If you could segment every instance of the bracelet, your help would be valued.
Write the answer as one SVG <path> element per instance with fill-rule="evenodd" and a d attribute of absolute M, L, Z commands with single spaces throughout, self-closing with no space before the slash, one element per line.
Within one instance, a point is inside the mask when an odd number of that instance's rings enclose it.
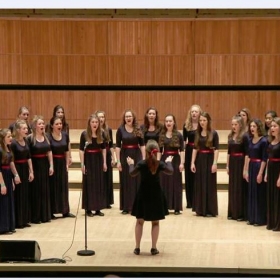
<path fill-rule="evenodd" d="M 5 182 L 1 183 L 1 187 L 6 187 L 5 183 L 3 183 Z"/>
<path fill-rule="evenodd" d="M 20 176 L 17 174 L 14 175 L 15 178 Z"/>
<path fill-rule="evenodd" d="M 117 163 L 120 163 L 120 160 L 117 160 Z"/>
<path fill-rule="evenodd" d="M 81 162 L 81 168 L 85 167 L 84 166 L 83 162 L 82 164 Z"/>
<path fill-rule="evenodd" d="M 213 165 L 217 165 L 217 162 L 215 161 L 214 160 Z"/>

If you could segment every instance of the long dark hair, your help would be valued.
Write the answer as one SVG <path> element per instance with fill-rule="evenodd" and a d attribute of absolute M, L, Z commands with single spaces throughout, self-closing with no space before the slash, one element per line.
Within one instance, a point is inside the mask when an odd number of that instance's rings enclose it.
<path fill-rule="evenodd" d="M 176 120 L 175 116 L 172 114 L 167 114 L 165 117 L 165 121 L 166 119 L 166 118 L 171 116 L 173 118 L 174 124 L 172 132 L 172 137 L 170 143 L 170 147 L 180 147 L 180 141 L 179 139 L 177 127 Z M 162 147 L 164 146 L 164 140 L 166 135 L 167 129 L 165 124 L 162 129 L 159 138 L 159 146 Z"/>
<path fill-rule="evenodd" d="M 132 125 L 133 129 L 133 133 L 136 137 L 140 137 L 143 138 L 143 135 L 141 130 L 138 124 L 136 119 L 136 115 L 134 111 L 130 109 L 128 109 L 123 112 L 122 122 L 122 126 L 125 126 L 126 123 L 125 118 L 125 114 L 128 112 L 130 112 L 132 115 L 133 120 Z"/>
<path fill-rule="evenodd" d="M 152 174 L 155 174 L 157 170 L 159 165 L 159 161 L 157 159 L 157 154 L 159 151 L 159 147 L 158 143 L 154 140 L 152 140 L 152 139 L 148 141 L 146 147 L 146 159 L 145 159 L 147 163 L 148 167 Z"/>
<path fill-rule="evenodd" d="M 259 119 L 258 119 L 254 118 L 256 119 L 251 119 L 249 123 L 249 129 L 251 124 L 251 123 L 255 123 L 257 127 L 257 130 L 258 136 L 264 136 L 265 134 L 265 132 L 263 124 L 261 120 Z M 248 132 L 250 137 L 253 137 L 253 133 L 252 135 L 250 128 L 249 131 Z"/>
<path fill-rule="evenodd" d="M 53 110 L 53 117 L 55 117 L 58 110 L 61 109 L 62 109 L 63 113 L 63 118 L 61 118 L 62 124 L 62 130 L 67 131 L 65 132 L 69 133 L 69 126 L 66 120 L 65 112 L 64 107 L 60 105 L 56 105 Z"/>
<path fill-rule="evenodd" d="M 207 130 L 206 141 L 206 147 L 211 148 L 213 145 L 213 132 L 211 126 L 211 119 L 210 115 L 206 112 L 202 112 L 200 115 L 200 117 L 204 117 L 206 118 L 208 122 L 207 123 L 207 127 L 206 132 Z M 199 121 L 195 137 L 195 147 L 200 148 L 199 145 L 199 140 L 201 135 L 202 129 L 202 128 Z"/>
<path fill-rule="evenodd" d="M 150 110 L 154 110 L 156 114 L 155 121 L 155 132 L 160 132 L 163 127 L 163 126 L 159 121 L 159 115 L 157 109 L 154 107 L 149 107 L 146 111 L 144 117 L 144 125 L 143 132 L 146 133 L 148 131 L 149 127 L 149 122 L 148 117 L 147 115 Z"/>

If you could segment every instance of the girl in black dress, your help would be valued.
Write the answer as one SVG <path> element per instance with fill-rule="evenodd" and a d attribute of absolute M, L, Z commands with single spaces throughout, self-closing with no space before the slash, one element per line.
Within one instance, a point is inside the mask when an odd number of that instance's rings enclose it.
<path fill-rule="evenodd" d="M 192 157 L 191 169 L 195 174 L 195 201 L 193 209 L 196 212 L 197 216 L 214 217 L 218 215 L 217 186 L 217 163 L 219 151 L 219 140 L 218 133 L 211 128 L 211 118 L 209 114 L 203 111 L 200 116 L 199 123 L 195 138 L 195 145 L 193 150 Z"/>
<path fill-rule="evenodd" d="M 83 189 L 82 206 L 87 212 L 87 216 L 93 217 L 92 209 L 94 210 L 96 215 L 100 216 L 104 216 L 104 213 L 100 211 L 106 207 L 106 190 L 105 188 L 103 171 L 106 172 L 107 170 L 106 157 L 106 151 L 105 142 L 103 141 L 99 118 L 94 114 L 89 117 L 86 131 L 82 131 L 80 138 L 80 149 L 79 153 L 81 162 L 81 168 L 83 175 Z"/>
<path fill-rule="evenodd" d="M 200 106 L 198 105 L 192 105 L 188 113 L 185 123 L 183 127 L 183 137 L 185 144 L 185 166 L 184 164 L 185 171 L 185 192 L 187 204 L 186 208 L 191 208 L 193 207 L 194 199 L 194 174 L 191 170 L 191 164 L 192 152 L 194 145 L 195 133 L 197 129 L 198 125 L 199 118 L 202 111 Z"/>
<path fill-rule="evenodd" d="M 14 196 L 13 192 L 15 188 L 15 184 L 20 184 L 20 179 L 14 165 L 12 152 L 10 150 L 10 145 L 12 141 L 12 137 L 10 129 L 1 129 L 0 132 L 0 182 L 1 186 L 0 201 L 0 234 L 10 234 L 15 233 L 15 224 L 14 201 Z"/>
<path fill-rule="evenodd" d="M 152 139 L 158 142 L 159 140 L 159 135 L 163 127 L 163 126 L 159 121 L 158 111 L 153 107 L 151 107 L 147 109 L 147 110 L 144 117 L 144 124 L 139 127 L 141 128 L 143 135 L 145 145 L 148 141 L 148 140 Z"/>
<path fill-rule="evenodd" d="M 245 177 L 247 170 L 247 164 L 246 166 L 248 155 L 248 140 L 247 133 L 245 133 L 245 125 L 243 120 L 241 116 L 237 115 L 232 118 L 231 125 L 232 129 L 228 136 L 228 143 L 227 166 L 227 172 L 229 176 L 228 199 L 228 214 L 227 216 L 229 220 L 233 220 L 242 221 L 247 219 L 248 192 L 248 184 Z"/>
<path fill-rule="evenodd" d="M 135 160 L 137 162 L 145 158 L 145 149 L 143 136 L 139 126 L 138 126 L 135 113 L 131 110 L 126 110 L 123 115 L 122 125 L 118 129 L 116 135 L 116 150 L 117 166 L 120 173 L 120 210 L 122 210 L 122 214 L 127 214 L 132 211 L 133 202 L 140 184 L 140 177 L 132 178 L 129 174 L 129 169 L 126 160 L 128 156 Z"/>
<path fill-rule="evenodd" d="M 280 118 L 278 117 L 272 120 L 270 130 L 270 134 L 268 138 L 269 143 L 268 150 L 268 157 L 266 173 L 264 180 L 267 182 L 267 230 L 280 231 L 280 210 L 279 212 L 280 206 Z"/>
<path fill-rule="evenodd" d="M 113 180 L 113 166 L 114 168 L 116 162 L 115 159 L 115 153 L 113 145 L 113 140 L 112 129 L 107 125 L 106 120 L 106 116 L 104 111 L 96 111 L 95 113 L 98 117 L 100 121 L 100 126 L 102 130 L 104 140 L 106 148 L 106 158 L 107 170 L 104 174 L 104 180 L 106 192 L 106 206 L 108 209 L 112 208 L 110 204 L 114 204 Z"/>
<path fill-rule="evenodd" d="M 28 130 L 26 122 L 22 120 L 16 122 L 14 129 L 14 133 L 15 137 L 11 144 L 11 149 L 13 153 L 14 157 L 14 163 L 18 173 L 21 182 L 15 189 L 14 195 L 15 201 L 15 218 L 16 228 L 30 227 L 30 215 L 29 182 L 32 182 L 34 178 L 33 168 L 30 153 L 28 144 L 26 140 L 26 137 L 28 133 Z"/>
<path fill-rule="evenodd" d="M 52 219 L 56 219 L 56 216 L 53 214 L 62 213 L 64 218 L 69 217 L 73 218 L 76 216 L 70 213 L 69 200 L 68 175 L 69 151 L 69 136 L 66 132 L 62 131 L 62 122 L 60 117 L 56 116 L 50 120 L 50 130 L 49 139 L 53 156 L 54 170 L 54 174 L 50 178 L 50 191 L 51 205 Z"/>
<path fill-rule="evenodd" d="M 42 116 L 38 115 L 34 117 L 32 124 L 32 129 L 33 133 L 26 138 L 28 142 L 31 155 L 32 162 L 34 174 L 34 180 L 30 184 L 30 193 L 31 215 L 31 222 L 37 224 L 43 223 L 51 221 L 50 191 L 49 176 L 53 176 L 53 158 L 49 140 L 45 133 L 45 124 L 44 120 Z"/>
<path fill-rule="evenodd" d="M 62 123 L 62 127 L 61 131 L 67 133 L 69 137 L 70 136 L 69 129 L 69 125 L 66 120 L 64 107 L 60 105 L 56 105 L 53 110 L 53 114 L 52 117 L 58 117 L 60 118 Z M 68 148 L 69 150 L 68 165 L 69 167 L 72 163 L 71 148 L 70 138 L 69 140 Z M 46 132 L 51 133 L 51 129 L 50 124 L 47 124 L 46 127 Z"/>
<path fill-rule="evenodd" d="M 159 220 L 165 219 L 165 216 L 168 215 L 168 210 L 166 200 L 161 188 L 159 174 L 162 170 L 166 174 L 171 175 L 173 172 L 173 168 L 171 163 L 173 156 L 169 156 L 165 159 L 165 163 L 157 160 L 157 154 L 159 151 L 159 147 L 156 141 L 152 140 L 149 140 L 146 147 L 146 159 L 139 161 L 134 168 L 134 160 L 127 156 L 127 162 L 129 166 L 129 172 L 131 176 L 135 176 L 141 173 L 141 182 L 133 206 L 132 215 L 137 218 L 135 230 L 136 247 L 133 254 L 140 255 L 140 245 L 143 229 L 144 221 L 152 221 L 152 232 L 151 230 L 152 243 L 151 254 L 155 255 L 159 253 L 156 246 L 159 234 Z"/>
<path fill-rule="evenodd" d="M 163 173 L 161 175 L 161 184 L 168 203 L 168 209 L 173 210 L 175 215 L 179 215 L 182 210 L 182 195 L 183 191 L 182 180 L 182 172 L 184 169 L 184 143 L 182 134 L 177 130 L 176 120 L 174 115 L 168 114 L 165 118 L 164 128 L 162 130 L 159 139 L 159 144 L 161 156 L 161 160 L 164 161 L 167 157 L 171 155 L 174 157 L 172 163 L 174 171 L 171 177 Z"/>
<path fill-rule="evenodd" d="M 267 221 L 266 216 L 266 207 L 267 203 L 266 193 L 267 187 L 264 181 L 264 172 L 268 156 L 267 153 L 267 147 L 268 145 L 267 138 L 263 136 L 265 135 L 263 123 L 258 119 L 252 119 L 249 124 L 249 132 L 250 136 L 248 151 L 248 164 L 247 162 L 248 169 L 247 173 L 248 189 L 248 220 L 247 224 L 257 226 L 265 225 Z"/>

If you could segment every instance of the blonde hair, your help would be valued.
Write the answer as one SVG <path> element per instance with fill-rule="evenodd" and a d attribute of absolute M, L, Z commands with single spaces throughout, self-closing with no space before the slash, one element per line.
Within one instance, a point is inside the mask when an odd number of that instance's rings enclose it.
<path fill-rule="evenodd" d="M 30 136 L 31 140 L 31 141 L 35 147 L 36 144 L 36 127 L 38 120 L 43 120 L 44 122 L 44 117 L 40 115 L 35 115 L 32 121 L 32 132 Z M 46 137 L 46 134 L 44 130 L 43 133 L 42 133 L 44 137 L 48 144 L 50 144 L 48 137 Z"/>
<path fill-rule="evenodd" d="M 202 112 L 202 110 L 200 106 L 196 104 L 195 104 L 191 106 L 188 112 L 187 117 L 185 121 L 185 127 L 187 131 L 191 131 L 192 129 L 192 123 L 191 112 L 193 107 L 197 107 L 199 112 L 199 116 Z"/>

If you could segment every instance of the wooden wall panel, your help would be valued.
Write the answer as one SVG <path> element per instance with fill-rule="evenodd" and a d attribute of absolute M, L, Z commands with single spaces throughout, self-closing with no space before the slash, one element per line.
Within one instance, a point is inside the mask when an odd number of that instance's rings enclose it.
<path fill-rule="evenodd" d="M 75 55 L 79 54 L 96 55 L 101 55 L 108 54 L 108 25 L 107 20 L 70 20 L 66 21 L 64 26 L 65 30 L 64 36 L 65 46 L 65 54 L 70 54 Z"/>
<path fill-rule="evenodd" d="M 151 21 L 145 20 L 119 20 L 115 21 L 108 21 L 108 54 L 111 55 L 147 55 L 151 54 L 152 33 L 151 32 Z"/>
<path fill-rule="evenodd" d="M 85 84 L 94 85 L 105 85 L 109 84 L 108 63 L 108 56 L 92 56 L 78 55 L 76 56 L 68 55 L 66 56 L 58 56 L 58 84 L 67 85 L 87 85 Z"/>
<path fill-rule="evenodd" d="M 194 74 L 195 76 L 194 65 L 194 55 L 183 55 L 181 56 L 153 56 L 153 69 L 152 73 L 153 79 L 152 85 L 193 85 L 195 82 Z"/>
<path fill-rule="evenodd" d="M 239 53 L 248 54 L 280 54 L 280 46 L 279 42 L 280 34 L 280 18 L 264 18 L 262 19 L 247 19 L 239 20 Z"/>
<path fill-rule="evenodd" d="M 22 83 L 25 84 L 50 84 L 48 85 L 58 84 L 58 79 L 59 75 L 58 68 L 58 56 L 46 55 L 39 56 L 37 55 L 22 55 Z"/>
<path fill-rule="evenodd" d="M 157 21 L 152 21 L 152 53 L 156 55 L 182 55 L 193 54 L 194 52 L 193 24 L 193 20 L 159 20 Z"/>
<path fill-rule="evenodd" d="M 195 84 L 198 85 L 274 85 L 280 84 L 280 78 L 279 74 L 280 66 L 280 56 L 276 55 L 261 55 L 263 56 L 255 55 L 197 55 L 195 58 Z"/>
<path fill-rule="evenodd" d="M 22 75 L 21 60 L 21 56 L 17 54 L 11 54 L 1 55 L 0 53 L 0 83 L 3 84 L 21 84 L 22 82 Z"/>
<path fill-rule="evenodd" d="M 50 20 L 43 20 L 41 19 L 37 20 L 32 19 L 28 20 L 22 20 L 21 25 L 22 54 L 58 54 L 65 55 L 70 54 L 74 55 L 81 54 L 108 54 L 107 45 L 107 21 L 89 20 L 58 20 L 54 19 Z"/>
<path fill-rule="evenodd" d="M 53 109 L 57 104 L 61 104 L 65 109 L 66 116 L 71 128 L 81 129 L 86 127 L 88 117 L 96 110 L 103 110 L 106 112 L 108 123 L 114 130 L 120 125 L 122 116 L 125 109 L 132 109 L 136 112 L 138 123 L 143 123 L 144 114 L 148 107 L 153 106 L 157 108 L 159 112 L 160 119 L 163 123 L 166 114 L 173 113 L 176 118 L 178 128 L 181 130 L 189 109 L 192 104 L 199 104 L 203 110 L 208 112 L 212 119 L 212 126 L 216 129 L 230 129 L 231 119 L 241 109 L 245 107 L 249 108 L 253 117 L 259 117 L 263 122 L 265 112 L 272 109 L 276 111 L 280 116 L 280 103 L 276 101 L 279 99 L 280 92 L 218 92 L 160 92 L 156 91 L 142 92 L 122 91 L 112 92 L 106 92 L 48 91 L 0 91 L 0 121 L 1 127 L 5 127 L 15 120 L 19 107 L 24 105 L 30 107 L 31 120 L 35 114 L 40 114 L 44 116 L 47 123 L 51 117 Z"/>
<path fill-rule="evenodd" d="M 20 21 L 2 19 L 0 21 L 0 36 L 1 40 L 0 47 L 0 54 L 19 54 L 21 50 L 21 46 L 20 25 Z"/>
<path fill-rule="evenodd" d="M 32 19 L 28 20 L 21 20 L 21 51 L 24 56 L 25 54 L 32 55 L 50 55 L 65 54 L 65 44 L 64 37 L 65 29 L 64 31 L 65 22 L 53 20 L 49 21 L 40 19 L 37 20 Z"/>
<path fill-rule="evenodd" d="M 114 85 L 147 85 L 152 84 L 153 67 L 152 62 L 151 56 L 130 56 L 109 56 L 109 84 Z"/>
<path fill-rule="evenodd" d="M 238 20 L 234 19 L 229 20 L 227 19 L 209 19 L 205 20 L 194 20 L 194 36 L 195 54 L 234 54 L 239 52 L 238 48 L 239 44 L 239 24 Z"/>

